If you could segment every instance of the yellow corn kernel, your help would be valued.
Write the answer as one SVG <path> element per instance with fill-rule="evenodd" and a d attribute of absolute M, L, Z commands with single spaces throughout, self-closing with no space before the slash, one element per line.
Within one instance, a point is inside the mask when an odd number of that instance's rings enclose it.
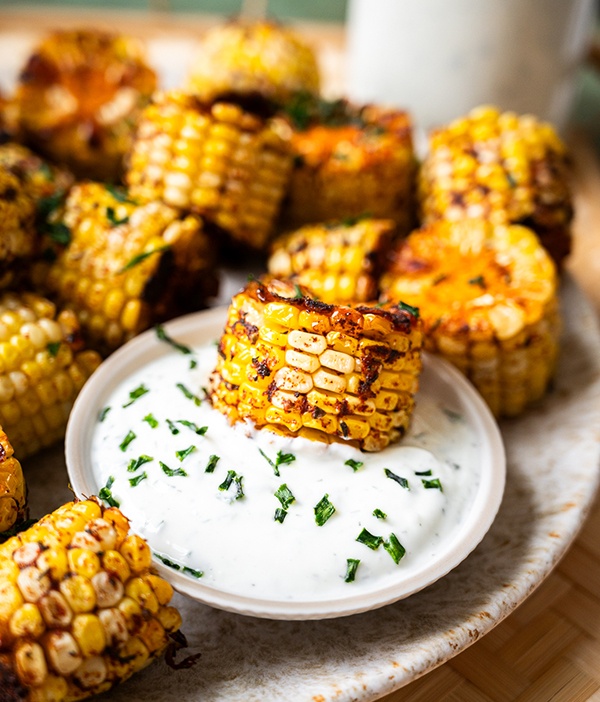
<path fill-rule="evenodd" d="M 103 625 L 97 616 L 93 614 L 77 614 L 73 620 L 72 627 L 72 633 L 74 638 L 77 643 L 82 654 L 86 658 L 91 656 L 100 655 L 103 651 L 106 645 L 106 639 Z"/>
<path fill-rule="evenodd" d="M 151 552 L 147 543 L 142 539 L 136 535 L 129 535 L 123 542 L 120 548 L 120 554 L 124 557 L 134 575 L 150 568 L 151 564 Z"/>
<path fill-rule="evenodd" d="M 70 571 L 89 579 L 99 572 L 101 567 L 100 560 L 97 554 L 85 548 L 73 548 L 69 550 L 67 555 Z"/>
<path fill-rule="evenodd" d="M 75 613 L 79 613 L 92 611 L 96 606 L 96 593 L 89 579 L 79 574 L 75 574 L 68 578 L 61 581 L 59 587 L 70 607 Z"/>
<path fill-rule="evenodd" d="M 11 635 L 16 638 L 29 639 L 37 639 L 42 635 L 45 629 L 45 625 L 38 607 L 32 603 L 25 603 L 17 609 L 11 617 L 9 626 Z"/>

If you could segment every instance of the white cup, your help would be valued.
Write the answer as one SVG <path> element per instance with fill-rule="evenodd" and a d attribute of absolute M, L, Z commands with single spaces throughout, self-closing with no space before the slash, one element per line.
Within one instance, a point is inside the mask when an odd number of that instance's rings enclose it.
<path fill-rule="evenodd" d="M 348 8 L 347 61 L 347 84 L 349 97 L 358 102 L 381 102 L 405 108 L 410 111 L 417 126 L 427 129 L 459 117 L 479 104 L 493 104 L 504 110 L 535 114 L 562 129 L 567 121 L 576 85 L 575 75 L 593 28 L 595 0 L 350 0 Z"/>

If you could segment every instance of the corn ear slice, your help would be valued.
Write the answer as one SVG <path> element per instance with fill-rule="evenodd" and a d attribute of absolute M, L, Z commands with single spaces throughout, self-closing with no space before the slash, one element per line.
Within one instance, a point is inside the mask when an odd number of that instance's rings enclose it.
<path fill-rule="evenodd" d="M 571 249 L 571 226 L 573 207 L 570 185 L 570 164 L 566 148 L 551 125 L 540 121 L 530 115 L 518 115 L 512 112 L 500 112 L 496 107 L 482 106 L 448 125 L 432 132 L 429 141 L 429 151 L 423 162 L 419 179 L 419 200 L 424 224 L 440 219 L 455 221 L 467 218 L 485 218 L 496 224 L 520 223 L 534 230 L 559 267 Z"/>
<path fill-rule="evenodd" d="M 18 525 L 28 517 L 27 492 L 26 484 L 20 462 L 14 456 L 14 450 L 4 430 L 0 426 L 0 540 L 2 540 L 2 533 Z"/>
<path fill-rule="evenodd" d="M 469 220 L 457 223 L 437 222 L 414 232 L 395 248 L 393 264 L 383 277 L 381 283 L 384 299 L 390 303 L 400 299 L 419 308 L 424 326 L 425 348 L 444 357 L 457 367 L 471 380 L 496 416 L 516 416 L 544 395 L 554 374 L 559 346 L 560 323 L 557 296 L 556 266 L 533 232 L 521 226 L 493 225 L 486 221 Z"/>
<path fill-rule="evenodd" d="M 337 304 L 372 301 L 378 297 L 378 281 L 383 265 L 383 258 L 391 243 L 396 224 L 390 220 L 377 220 L 365 218 L 327 224 L 307 225 L 300 229 L 277 238 L 274 242 L 268 264 L 268 272 L 278 278 L 289 278 L 310 290 L 315 297 L 323 302 Z"/>
<path fill-rule="evenodd" d="M 30 702 L 71 702 L 104 692 L 161 656 L 169 645 L 169 635 L 177 631 L 181 624 L 180 614 L 169 603 L 173 593 L 172 586 L 151 571 L 151 550 L 142 538 L 129 532 L 129 523 L 117 508 L 104 508 L 94 497 L 80 502 L 68 503 L 0 546 L 0 684 L 8 699 L 21 699 Z"/>
<path fill-rule="evenodd" d="M 213 256 L 209 241 L 202 229 L 202 221 L 193 215 L 183 216 L 179 211 L 160 202 L 137 205 L 124 190 L 111 188 L 97 183 L 82 183 L 73 187 L 68 196 L 62 222 L 70 230 L 71 241 L 50 267 L 46 282 L 47 290 L 63 304 L 76 312 L 86 337 L 94 348 L 109 352 L 158 321 L 204 306 L 208 297 L 216 294 L 218 283 L 213 267 Z"/>
<path fill-rule="evenodd" d="M 140 119 L 125 178 L 132 196 L 141 202 L 160 200 L 171 206 L 198 213 L 229 235 L 234 242 L 259 250 L 264 247 L 271 233 L 289 178 L 292 161 L 289 145 L 289 131 L 283 121 L 261 117 L 232 102 L 203 103 L 193 96 L 177 91 L 155 95 L 153 103 L 145 109 Z"/>
<path fill-rule="evenodd" d="M 5 292 L 0 297 L 0 424 L 10 437 L 16 453 L 21 459 L 63 438 L 70 410 L 81 387 L 102 360 L 95 351 L 83 349 L 77 321 L 73 313 L 65 310 L 57 315 L 55 305 L 43 297 L 30 293 L 17 294 Z"/>
<path fill-rule="evenodd" d="M 386 310 L 364 306 L 350 307 L 329 305 L 312 299 L 305 290 L 289 282 L 272 279 L 264 282 L 254 281 L 232 299 L 224 332 L 220 342 L 217 366 L 211 377 L 210 395 L 214 406 L 232 421 L 247 420 L 260 428 L 323 441 L 337 440 L 350 442 L 366 451 L 378 451 L 402 436 L 410 423 L 421 369 L 421 335 L 419 318 L 399 305 Z"/>
<path fill-rule="evenodd" d="M 47 162 L 24 145 L 14 142 L 7 142 L 0 145 L 0 164 L 13 173 L 23 181 L 26 191 L 34 200 L 37 206 L 41 205 L 39 201 L 49 198 L 56 199 L 70 188 L 74 181 L 74 177 L 67 169 L 56 166 Z"/>

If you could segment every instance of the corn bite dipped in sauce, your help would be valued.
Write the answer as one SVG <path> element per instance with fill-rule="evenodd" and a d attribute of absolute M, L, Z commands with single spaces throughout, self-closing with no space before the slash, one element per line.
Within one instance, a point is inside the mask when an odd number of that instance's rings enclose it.
<path fill-rule="evenodd" d="M 83 348 L 79 326 L 74 314 L 65 310 L 58 313 L 53 303 L 37 294 L 4 292 L 0 297 L 0 424 L 9 435 L 17 455 L 22 459 L 63 438 L 69 414 L 78 393 L 86 380 L 102 361 L 95 351 Z"/>
<path fill-rule="evenodd" d="M 310 290 L 315 297 L 323 302 L 334 304 L 372 301 L 378 297 L 378 280 L 384 264 L 384 258 L 390 246 L 395 230 L 395 223 L 390 220 L 377 220 L 366 217 L 322 224 L 307 225 L 275 239 L 268 262 L 268 272 L 278 278 L 289 278 Z"/>
<path fill-rule="evenodd" d="M 29 513 L 27 499 L 27 488 L 21 464 L 14 455 L 14 450 L 4 430 L 0 426 L 0 543 L 4 538 L 5 533 L 23 523 L 27 518 Z"/>
<path fill-rule="evenodd" d="M 236 18 L 226 23 L 209 29 L 202 38 L 201 49 L 191 68 L 187 86 L 188 91 L 205 100 L 211 100 L 223 94 L 232 93 L 248 94 L 257 93 L 277 102 L 284 102 L 296 93 L 305 91 L 318 93 L 320 84 L 319 69 L 315 53 L 305 40 L 290 28 L 269 20 L 251 20 Z"/>
<path fill-rule="evenodd" d="M 270 237 L 289 178 L 292 162 L 287 125 L 281 120 L 263 116 L 231 101 L 202 102 L 194 96 L 178 91 L 156 94 L 152 103 L 142 114 L 128 163 L 125 179 L 134 198 L 141 202 L 160 200 L 171 206 L 199 214 L 233 241 L 235 245 L 258 250 L 263 249 Z"/>
<path fill-rule="evenodd" d="M 80 177 L 116 180 L 122 171 L 122 159 L 130 146 L 134 125 L 140 110 L 147 102 L 157 85 L 156 73 L 147 63 L 144 47 L 138 39 L 92 28 L 88 29 L 55 31 L 37 45 L 21 72 L 12 102 L 20 135 L 24 141 L 49 158 L 70 168 Z"/>
<path fill-rule="evenodd" d="M 73 187 L 67 199 L 62 222 L 70 233 L 70 242 L 49 267 L 46 284 L 49 293 L 76 313 L 85 335 L 93 346 L 103 351 L 111 351 L 154 323 L 206 305 L 207 298 L 215 294 L 218 286 L 210 243 L 203 230 L 202 220 L 156 201 L 140 205 L 124 190 L 86 181 Z"/>
<path fill-rule="evenodd" d="M 416 172 L 416 161 L 413 149 L 411 119 L 407 112 L 371 105 L 359 107 L 344 100 L 325 101 L 310 95 L 299 95 L 284 107 L 293 129 L 292 145 L 295 163 L 282 217 L 284 227 L 293 228 L 307 224 L 367 215 L 374 218 L 388 218 L 394 220 L 401 234 L 406 234 L 414 224 L 414 196 Z"/>
<path fill-rule="evenodd" d="M 421 327 L 417 311 L 401 304 L 384 309 L 366 306 L 334 306 L 315 300 L 305 290 L 289 282 L 272 279 L 265 282 L 253 281 L 232 299 L 224 333 L 220 340 L 218 361 L 211 379 L 210 396 L 214 406 L 234 421 L 248 420 L 258 427 L 324 441 L 335 439 L 349 442 L 366 451 L 379 451 L 404 434 L 410 422 L 421 369 Z"/>
<path fill-rule="evenodd" d="M 456 223 L 437 222 L 414 232 L 396 246 L 392 256 L 393 262 L 380 281 L 384 299 L 390 303 L 400 299 L 419 307 L 424 327 L 424 348 L 441 355 L 454 364 L 471 380 L 496 416 L 516 416 L 545 394 L 554 373 L 558 352 L 560 331 L 556 266 L 533 232 L 519 225 L 494 225 L 487 221 L 468 220 Z"/>
<path fill-rule="evenodd" d="M 142 538 L 129 532 L 129 522 L 116 507 L 104 508 L 96 498 L 67 503 L 0 546 L 0 687 L 6 699 L 30 702 L 71 702 L 104 692 L 162 656 L 169 644 L 171 634 L 177 632 L 181 624 L 179 612 L 169 604 L 173 593 L 171 585 L 151 571 L 151 550 Z"/>
<path fill-rule="evenodd" d="M 565 146 L 551 125 L 540 121 L 534 116 L 503 112 L 492 106 L 482 106 L 471 111 L 468 115 L 432 132 L 429 139 L 429 151 L 423 162 L 419 179 L 419 197 L 422 219 L 425 224 L 441 219 L 457 221 L 467 218 L 484 218 L 495 224 L 522 224 L 534 230 L 559 267 L 571 249 L 571 223 L 573 216 L 573 205 L 569 182 L 570 170 L 568 154 Z"/>

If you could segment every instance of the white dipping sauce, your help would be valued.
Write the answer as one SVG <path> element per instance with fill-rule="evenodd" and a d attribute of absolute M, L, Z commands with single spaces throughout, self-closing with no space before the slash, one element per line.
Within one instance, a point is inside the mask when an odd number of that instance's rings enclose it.
<path fill-rule="evenodd" d="M 474 429 L 451 407 L 443 407 L 435 397 L 420 393 L 410 433 L 399 443 L 370 455 L 343 444 L 324 444 L 299 438 L 287 438 L 240 423 L 233 426 L 205 399 L 201 389 L 215 365 L 216 346 L 209 344 L 194 350 L 194 357 L 174 351 L 145 365 L 110 393 L 104 418 L 96 423 L 92 444 L 93 475 L 99 490 L 114 478 L 110 490 L 136 531 L 146 538 L 154 552 L 194 577 L 183 567 L 202 572 L 201 583 L 224 592 L 274 601 L 313 601 L 375 591 L 421 568 L 453 544 L 478 489 L 481 445 Z M 363 529 L 387 541 L 393 533 L 407 552 L 397 564 L 382 544 L 374 550 L 356 540 Z M 285 483 L 295 498 L 281 524 L 273 517 L 282 506 L 275 493 Z M 326 494 L 336 511 L 321 527 L 315 521 L 315 507 Z M 258 449 L 274 461 L 279 451 L 295 456 L 295 461 L 279 466 L 280 477 Z M 228 490 L 219 489 L 231 469 L 241 478 L 243 496 L 236 500 L 239 485 L 234 480 Z M 345 582 L 347 559 L 360 560 L 353 582 Z M 143 455 L 153 458 L 129 473 L 129 462 Z M 203 437 L 177 420 L 208 428 Z M 408 482 L 408 489 L 386 475 L 385 468 Z M 220 456 L 213 473 L 205 471 L 211 455 Z M 149 390 L 130 403 L 130 394 L 142 385 Z M 178 384 L 203 399 L 199 407 Z M 131 430 L 136 436 L 123 450 L 120 445 Z M 442 487 L 425 487 L 423 480 L 438 480 Z M 364 463 L 356 470 L 344 463 L 350 459 Z M 176 472 L 185 474 L 167 475 L 159 462 Z M 159 423 L 154 429 L 145 418 L 150 415 Z M 176 453 L 194 447 L 181 461 Z M 171 433 L 167 420 L 175 423 L 178 434 Z M 373 515 L 374 509 L 385 513 L 385 519 Z M 191 357 L 198 363 L 191 369 Z"/>

